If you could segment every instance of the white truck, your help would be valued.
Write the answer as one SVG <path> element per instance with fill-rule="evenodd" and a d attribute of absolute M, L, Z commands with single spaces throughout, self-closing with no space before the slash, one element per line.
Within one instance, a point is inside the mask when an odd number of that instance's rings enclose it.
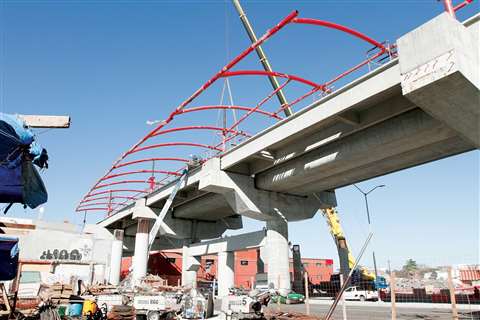
<path fill-rule="evenodd" d="M 370 300 L 374 301 L 378 300 L 378 291 L 363 290 L 355 286 L 351 286 L 345 290 L 344 295 L 345 300 L 350 300 L 365 301 Z"/>
<path fill-rule="evenodd" d="M 133 299 L 133 305 L 136 311 L 137 315 L 144 316 L 146 317 L 146 320 L 159 320 L 162 318 L 169 320 L 170 319 L 174 319 L 176 314 L 180 309 L 181 296 L 174 293 L 169 292 L 162 294 L 155 294 L 135 295 Z"/>

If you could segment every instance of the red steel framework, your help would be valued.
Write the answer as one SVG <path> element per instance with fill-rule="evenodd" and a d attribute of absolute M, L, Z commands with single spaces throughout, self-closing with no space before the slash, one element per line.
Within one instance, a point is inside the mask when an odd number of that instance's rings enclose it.
<path fill-rule="evenodd" d="M 307 18 L 300 18 L 297 11 L 293 11 L 254 43 L 233 59 L 170 113 L 166 119 L 161 122 L 138 142 L 116 160 L 104 176 L 98 180 L 82 199 L 76 209 L 77 212 L 98 211 L 106 211 L 109 216 L 140 197 L 145 196 L 156 189 L 179 177 L 190 159 L 177 157 L 145 157 L 138 159 L 126 159 L 143 152 L 173 147 L 177 148 L 182 147 L 209 153 L 199 161 L 204 161 L 209 158 L 221 156 L 227 149 L 233 145 L 232 141 L 249 138 L 254 134 L 240 130 L 239 125 L 250 119 L 253 114 L 278 121 L 284 118 L 280 115 L 284 109 L 293 107 L 306 98 L 318 92 L 325 95 L 331 93 L 333 84 L 365 66 L 374 63 L 380 63 L 396 56 L 395 47 L 384 42 L 379 42 L 360 32 L 342 25 L 327 21 Z M 348 34 L 373 46 L 368 52 L 367 58 L 356 65 L 342 72 L 332 79 L 323 83 L 317 83 L 295 75 L 272 71 L 256 70 L 230 70 L 257 48 L 283 28 L 290 24 L 302 24 L 322 27 L 336 30 Z M 253 107 L 237 105 L 204 105 L 187 107 L 199 96 L 217 81 L 222 78 L 226 79 L 240 76 L 257 76 L 264 77 L 273 76 L 284 80 L 280 87 L 270 93 Z M 235 116 L 233 123 L 227 127 L 225 119 L 222 127 L 207 125 L 174 126 L 173 120 L 178 116 L 206 112 L 211 110 L 244 112 L 237 120 Z M 280 90 L 283 90 L 288 84 L 294 82 L 307 87 L 308 91 L 285 105 L 272 112 L 261 108 Z M 208 144 L 203 141 L 187 141 L 175 137 L 175 133 L 182 132 L 190 133 L 191 138 L 195 139 L 198 131 L 211 132 L 217 135 L 222 141 L 215 144 Z M 465 0 L 454 7 L 451 0 L 443 0 L 446 11 L 454 17 L 456 11 L 469 4 L 474 0 Z M 146 142 L 160 136 L 165 136 L 170 141 L 146 145 Z M 146 188 L 118 189 L 110 187 L 128 185 L 129 184 L 144 185 Z M 173 170 L 161 170 L 155 169 L 155 165 L 160 165 L 177 168 Z M 117 177 L 133 176 L 134 178 L 127 180 L 110 181 Z M 149 164 L 149 168 L 138 169 L 133 166 Z M 128 168 L 128 171 L 120 171 L 121 168 Z M 144 175 L 151 175 L 146 180 Z M 171 128 L 164 128 L 170 124 Z"/>

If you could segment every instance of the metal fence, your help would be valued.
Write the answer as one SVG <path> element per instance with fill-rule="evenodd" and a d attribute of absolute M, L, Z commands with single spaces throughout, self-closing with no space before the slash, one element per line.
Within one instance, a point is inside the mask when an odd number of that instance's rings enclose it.
<path fill-rule="evenodd" d="M 276 311 L 282 311 L 305 313 L 315 316 L 325 317 L 335 300 L 340 300 L 331 319 L 441 319 L 480 319 L 480 286 L 478 282 L 469 280 L 467 276 L 462 276 L 462 272 L 473 272 L 443 267 L 430 271 L 416 272 L 400 271 L 385 274 L 375 280 L 355 277 L 353 276 L 341 298 L 339 294 L 343 277 L 334 274 L 329 281 L 322 281 L 315 277 L 308 277 L 308 291 L 304 292 L 306 296 L 306 305 L 298 305 L 282 306 L 276 305 L 269 307 Z M 476 272 L 480 272 L 480 265 L 469 267 Z"/>

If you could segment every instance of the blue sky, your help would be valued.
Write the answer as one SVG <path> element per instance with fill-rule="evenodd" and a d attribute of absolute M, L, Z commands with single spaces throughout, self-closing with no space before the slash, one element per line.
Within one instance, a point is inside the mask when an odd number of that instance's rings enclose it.
<path fill-rule="evenodd" d="M 67 130 L 39 131 L 38 139 L 48 149 L 51 159 L 49 169 L 42 174 L 49 190 L 50 201 L 45 205 L 45 218 L 53 220 L 68 220 L 79 224 L 84 217 L 73 212 L 81 197 L 119 155 L 148 131 L 147 120 L 162 119 L 232 57 L 245 48 L 249 42 L 230 2 L 212 1 L 4 1 L 0 2 L 0 26 L 1 112 L 33 114 L 69 114 L 72 118 L 72 127 Z M 366 189 L 381 183 L 388 186 L 371 193 L 370 200 L 375 236 L 373 243 L 380 267 L 386 267 L 388 258 L 395 267 L 412 257 L 420 263 L 435 264 L 470 263 L 479 261 L 479 152 L 476 151 L 360 183 Z M 379 40 L 395 41 L 398 37 L 443 11 L 442 4 L 434 0 L 402 1 L 263 1 L 245 2 L 244 6 L 259 36 L 294 9 L 300 10 L 300 16 L 333 21 L 353 27 Z M 264 46 L 275 70 L 295 74 L 320 82 L 330 79 L 339 72 L 361 60 L 369 46 L 333 31 L 303 26 L 289 26 Z M 318 215 L 312 220 L 290 224 L 290 237 L 292 242 L 301 244 L 304 257 L 336 257 L 335 249 L 322 215 Z M 368 232 L 362 195 L 351 186 L 337 190 L 339 209 L 348 238 L 354 250 L 358 250 Z M 233 78 L 231 83 L 235 102 L 246 104 L 267 94 L 269 88 L 266 79 L 256 79 L 245 82 Z M 198 103 L 219 102 L 221 86 L 217 85 L 200 99 Z M 35 217 L 37 211 L 25 210 L 17 206 L 8 215 Z M 458 15 L 461 21 L 478 11 L 478 3 L 461 11 Z M 259 68 L 254 55 L 241 64 L 241 68 Z M 255 230 L 264 226 L 260 223 L 246 220 L 246 230 Z M 90 214 L 87 222 L 95 222 L 102 214 Z M 370 265 L 370 252 L 364 264 Z M 293 88 L 292 95 L 300 92 Z"/>

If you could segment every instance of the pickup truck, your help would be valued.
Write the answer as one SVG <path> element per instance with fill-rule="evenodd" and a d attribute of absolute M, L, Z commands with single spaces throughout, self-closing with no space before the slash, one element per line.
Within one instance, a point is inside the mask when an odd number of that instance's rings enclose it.
<path fill-rule="evenodd" d="M 362 301 L 371 300 L 375 301 L 378 300 L 378 292 L 376 291 L 362 290 L 355 286 L 351 286 L 345 290 L 344 295 L 345 300 L 353 300 Z"/>

